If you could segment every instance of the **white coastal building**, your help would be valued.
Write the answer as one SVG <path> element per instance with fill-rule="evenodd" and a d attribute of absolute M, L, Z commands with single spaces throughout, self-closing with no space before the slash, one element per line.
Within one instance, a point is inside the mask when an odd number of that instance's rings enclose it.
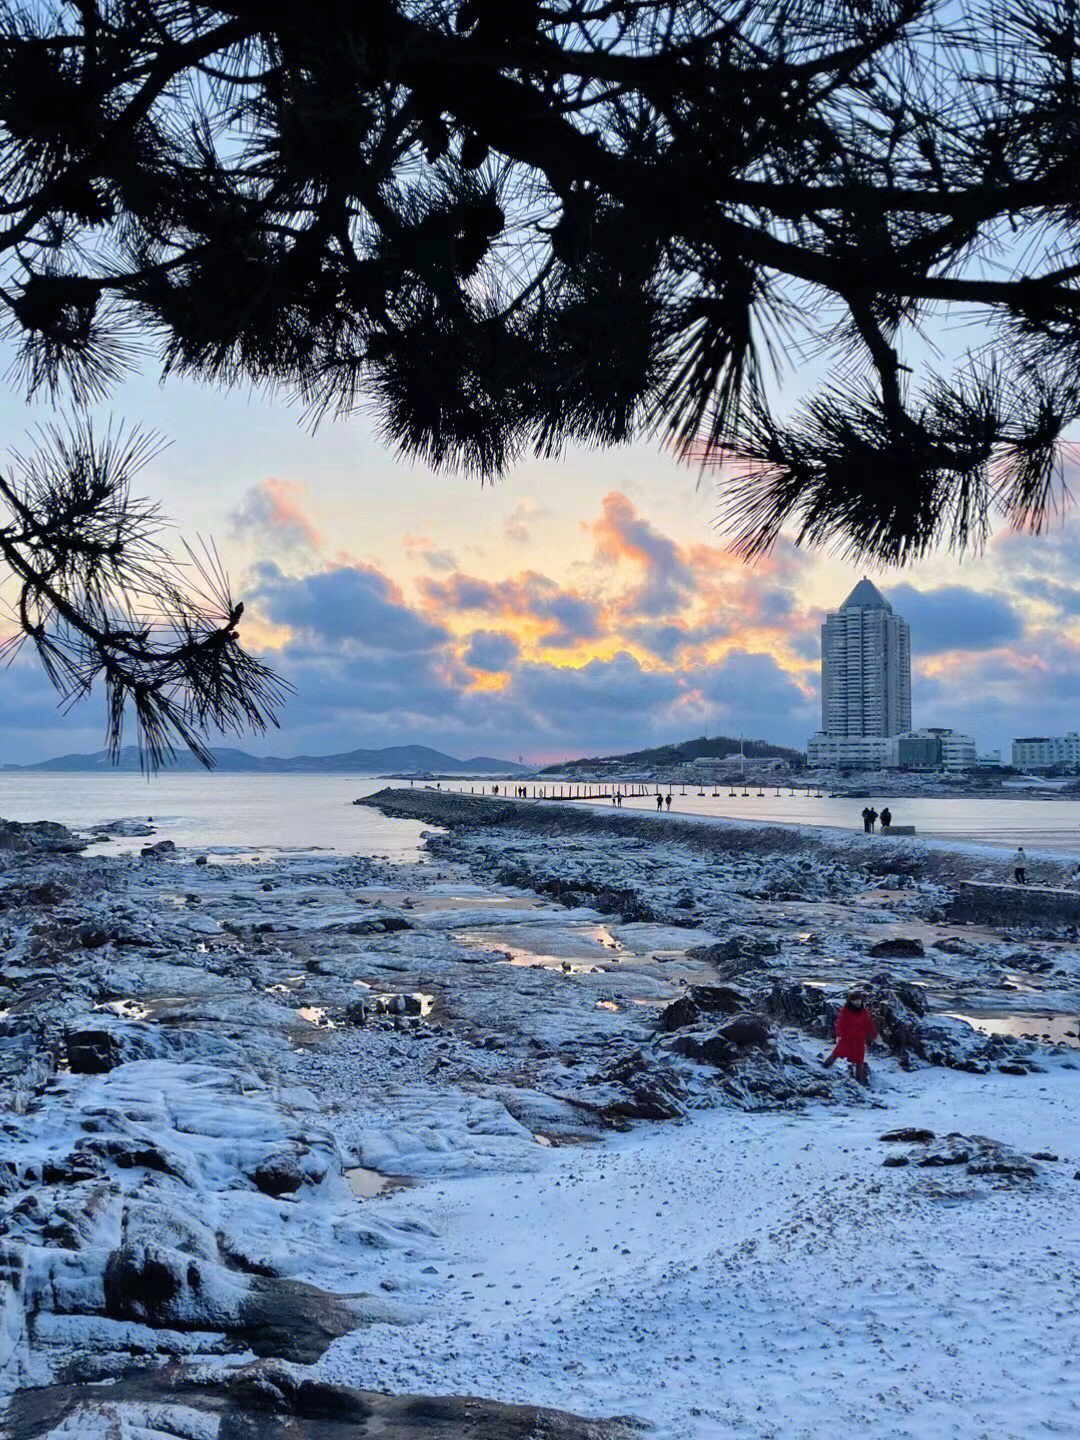
<path fill-rule="evenodd" d="M 977 761 L 975 738 L 946 728 L 934 727 L 909 731 L 897 736 L 879 737 L 833 736 L 820 732 L 811 737 L 808 743 L 808 763 L 811 767 L 834 769 L 886 769 L 900 767 L 912 770 L 959 772 L 975 768 Z"/>
<path fill-rule="evenodd" d="M 1012 739 L 1012 767 L 1022 771 L 1044 771 L 1055 767 L 1070 768 L 1080 765 L 1080 733 L 1070 732 L 1063 736 L 1055 737 L 1025 737 Z"/>
<path fill-rule="evenodd" d="M 898 764 L 913 769 L 939 769 L 949 772 L 958 772 L 973 769 L 977 764 L 977 749 L 974 737 L 941 727 L 930 727 L 911 731 L 898 738 Z"/>
<path fill-rule="evenodd" d="M 807 761 L 809 767 L 827 769 L 875 769 L 894 768 L 898 763 L 896 738 L 877 736 L 837 736 L 818 731 L 808 740 Z"/>

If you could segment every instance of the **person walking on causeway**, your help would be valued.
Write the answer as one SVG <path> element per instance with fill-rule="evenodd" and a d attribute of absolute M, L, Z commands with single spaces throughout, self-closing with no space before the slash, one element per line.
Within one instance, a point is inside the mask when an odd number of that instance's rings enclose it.
<path fill-rule="evenodd" d="M 867 1045 L 877 1036 L 878 1030 L 865 1004 L 865 998 L 861 991 L 854 990 L 848 996 L 835 1021 L 836 1046 L 823 1063 L 827 1069 L 838 1059 L 844 1059 L 850 1062 L 856 1080 L 863 1085 L 869 1085 L 869 1073 L 865 1058 Z"/>
<path fill-rule="evenodd" d="M 1018 848 L 1013 860 L 1015 882 L 1022 885 L 1026 883 L 1026 870 L 1027 862 L 1025 853 L 1022 846 Z"/>

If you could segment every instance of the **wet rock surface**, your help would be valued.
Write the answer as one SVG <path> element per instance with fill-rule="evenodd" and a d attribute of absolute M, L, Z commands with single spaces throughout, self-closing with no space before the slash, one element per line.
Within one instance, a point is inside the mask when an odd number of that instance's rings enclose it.
<path fill-rule="evenodd" d="M 45 1440 L 52 1435 L 137 1436 L 142 1440 L 275 1440 L 357 1440 L 361 1436 L 384 1436 L 399 1440 L 638 1440 L 649 1428 L 626 1419 L 589 1420 L 551 1409 L 458 1397 L 396 1397 L 315 1381 L 275 1362 L 260 1361 L 235 1368 L 205 1366 L 199 1380 L 175 1366 L 124 1375 L 104 1391 L 98 1386 L 71 1384 L 50 1386 L 18 1396 L 9 1416 L 11 1440 Z"/>
<path fill-rule="evenodd" d="M 946 1012 L 994 997 L 1013 974 L 1050 996 L 1076 997 L 1080 958 L 1073 946 L 972 935 L 949 946 L 936 928 L 943 887 L 911 870 L 882 900 L 882 876 L 793 838 L 714 849 L 665 825 L 661 831 L 523 828 L 509 819 L 431 836 L 421 864 L 395 867 L 371 857 L 303 856 L 227 866 L 154 843 L 152 857 L 84 858 L 82 841 L 53 826 L 0 828 L 0 1155 L 0 1371 L 9 1390 L 55 1387 L 77 1371 L 127 1384 L 133 1354 L 173 1368 L 176 1387 L 194 1386 L 195 1367 L 254 1355 L 304 1369 L 344 1335 L 370 1324 L 410 1325 L 425 1300 L 413 1285 L 372 1284 L 375 1256 L 412 1255 L 430 1239 L 355 1197 L 343 1173 L 352 1166 L 411 1177 L 530 1170 L 538 1144 L 577 1144 L 637 1124 L 673 1124 L 705 1105 L 748 1113 L 883 1102 L 819 1063 L 847 987 L 859 980 L 883 1035 L 876 1067 L 932 1065 L 1026 1075 L 1071 1053 L 1004 1035 L 986 1035 Z M 1009 1157 L 986 1144 L 953 1164 L 968 1174 L 1025 1177 Z M 918 925 L 924 951 L 867 966 L 867 932 L 904 940 Z M 607 1437 L 631 1432 L 561 1417 L 536 1434 Z M 16 1412 L 25 1435 L 50 1433 L 26 1398 Z M 1005 992 L 1008 1002 L 1031 1007 L 1031 989 Z"/>

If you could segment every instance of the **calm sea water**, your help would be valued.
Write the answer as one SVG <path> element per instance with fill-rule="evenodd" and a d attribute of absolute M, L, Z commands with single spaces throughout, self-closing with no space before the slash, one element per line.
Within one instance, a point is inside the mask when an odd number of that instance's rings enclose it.
<path fill-rule="evenodd" d="M 120 818 L 153 818 L 156 839 L 171 839 L 178 845 L 226 853 L 322 849 L 405 858 L 417 855 L 423 824 L 387 818 L 366 807 L 354 807 L 351 801 L 390 783 L 372 776 L 167 774 L 149 780 L 133 774 L 0 773 L 0 816 L 17 821 L 54 820 L 77 829 Z M 103 848 L 112 853 L 146 844 L 146 839 L 112 843 Z"/>
<path fill-rule="evenodd" d="M 18 820 L 52 819 L 77 828 L 123 817 L 153 817 L 158 838 L 171 838 L 178 844 L 222 853 L 322 848 L 345 853 L 384 854 L 398 859 L 416 855 L 423 824 L 386 818 L 365 807 L 353 807 L 352 800 L 395 782 L 372 776 L 308 775 L 259 776 L 214 774 L 162 775 L 149 781 L 129 774 L 0 773 L 0 817 Z M 951 797 L 891 801 L 894 823 L 915 825 L 919 835 L 1011 849 L 1021 843 L 1029 850 L 1080 857 L 1080 800 L 976 799 Z M 859 812 L 868 801 L 790 793 L 775 786 L 743 793 L 675 786 L 671 812 L 784 822 L 860 832 Z M 490 782 L 443 782 L 442 789 L 490 794 Z M 624 807 L 655 812 L 655 798 L 624 800 Z M 111 844 L 110 849 L 131 848 L 146 841 Z"/>

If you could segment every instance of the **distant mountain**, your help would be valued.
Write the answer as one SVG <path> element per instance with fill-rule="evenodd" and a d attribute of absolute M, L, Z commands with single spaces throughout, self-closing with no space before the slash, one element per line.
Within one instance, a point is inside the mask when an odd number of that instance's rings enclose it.
<path fill-rule="evenodd" d="M 222 773 L 261 773 L 422 774 L 523 774 L 526 768 L 509 761 L 483 756 L 462 760 L 426 746 L 407 745 L 376 749 L 361 749 L 327 756 L 258 757 L 234 748 L 211 749 L 215 770 Z M 89 754 L 71 754 L 29 765 L 2 767 L 9 771 L 94 772 L 139 772 L 139 753 L 135 745 L 123 748 L 115 765 L 105 750 Z M 204 768 L 189 752 L 182 752 L 163 768 L 176 773 L 198 773 Z"/>
<path fill-rule="evenodd" d="M 561 772 L 571 766 L 584 767 L 605 763 L 635 764 L 651 767 L 663 767 L 689 763 L 698 758 L 713 758 L 721 760 L 739 756 L 741 750 L 747 760 L 780 758 L 797 767 L 805 763 L 805 752 L 760 740 L 742 740 L 734 737 L 722 736 L 702 737 L 682 742 L 615 755 L 582 758 L 547 767 L 547 772 Z"/>

